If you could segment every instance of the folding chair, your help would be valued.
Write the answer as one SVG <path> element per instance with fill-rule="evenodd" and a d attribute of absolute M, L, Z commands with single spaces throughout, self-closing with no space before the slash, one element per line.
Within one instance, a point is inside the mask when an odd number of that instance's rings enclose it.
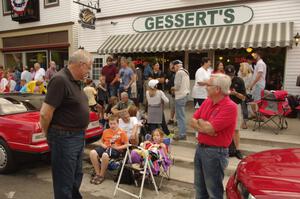
<path fill-rule="evenodd" d="M 170 167 L 166 168 L 166 166 L 163 162 L 159 162 L 159 175 L 161 178 L 158 187 L 155 180 L 154 175 L 151 168 L 151 160 L 149 160 L 149 150 L 147 150 L 141 147 L 132 145 L 127 148 L 125 156 L 123 162 L 118 180 L 115 188 L 114 195 L 115 196 L 117 191 L 121 191 L 127 194 L 136 198 L 141 199 L 142 197 L 143 190 L 146 176 L 150 174 L 151 180 L 157 194 L 158 195 L 159 194 L 158 190 L 161 188 L 163 181 L 165 178 L 169 179 L 170 177 Z M 139 195 L 137 195 L 128 191 L 124 189 L 119 186 L 123 171 L 125 167 L 129 168 L 142 175 L 141 187 L 140 188 Z M 130 149 L 134 149 L 132 148 L 136 148 L 140 150 L 141 150 L 145 157 L 144 158 L 144 164 L 143 168 L 139 169 L 135 168 L 132 167 L 131 153 Z M 168 154 L 166 154 L 171 161 L 173 159 L 171 158 L 170 157 L 170 147 L 169 149 L 170 142 L 170 138 L 165 138 L 164 140 L 164 144 L 166 144 L 168 148 Z M 135 184 L 137 187 L 137 182 L 135 178 Z"/>
<path fill-rule="evenodd" d="M 159 194 L 157 185 L 153 175 L 149 161 L 149 151 L 142 148 L 142 147 L 130 145 L 130 146 L 127 147 L 125 157 L 123 161 L 123 162 L 119 176 L 114 192 L 114 196 L 116 195 L 117 191 L 120 191 L 131 196 L 135 198 L 141 199 L 142 197 L 143 190 L 146 174 L 148 172 L 150 173 L 151 179 L 155 189 L 157 195 Z M 130 148 L 131 147 L 135 147 L 142 151 L 145 155 L 145 160 L 143 169 L 140 171 L 136 171 L 139 172 L 143 175 L 140 189 L 139 194 L 140 195 L 137 195 L 126 190 L 122 188 L 120 188 L 120 182 L 125 166 L 126 166 L 131 169 L 132 169 L 131 165 Z M 129 160 L 129 164 L 126 164 L 128 160 Z"/>
<path fill-rule="evenodd" d="M 259 129 L 264 126 L 267 126 L 272 127 L 268 124 L 271 122 L 277 127 L 276 129 L 272 130 L 275 134 L 278 134 L 278 131 L 283 129 L 287 129 L 288 128 L 288 124 L 286 118 L 286 117 L 290 112 L 291 110 L 288 104 L 287 98 L 288 92 L 283 90 L 273 91 L 263 90 L 261 93 L 261 100 L 253 102 L 258 104 L 258 110 L 256 114 L 256 118 L 253 130 Z M 265 119 L 264 121 L 261 119 Z M 275 120 L 278 119 L 278 121 Z"/>

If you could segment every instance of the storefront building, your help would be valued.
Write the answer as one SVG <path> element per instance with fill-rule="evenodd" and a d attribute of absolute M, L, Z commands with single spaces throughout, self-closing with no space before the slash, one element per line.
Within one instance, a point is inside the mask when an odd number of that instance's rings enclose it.
<path fill-rule="evenodd" d="M 69 1 L 53 0 L 45 0 L 41 1 L 37 0 L 32 0 L 24 1 L 24 7 L 19 6 L 18 1 L 12 1 L 17 4 L 12 4 L 10 0 L 1 0 L 0 4 L 2 13 L 0 17 L 0 64 L 8 69 L 14 67 L 21 69 L 24 65 L 29 67 L 33 67 L 34 63 L 39 62 L 44 69 L 46 69 L 50 61 L 55 61 L 57 65 L 57 69 L 59 69 L 66 65 L 67 65 L 69 54 L 78 48 L 77 41 L 78 13 L 78 6 Z"/>
<path fill-rule="evenodd" d="M 222 61 L 225 65 L 232 64 L 238 69 L 240 63 L 244 61 L 246 56 L 252 53 L 252 50 L 261 49 L 264 53 L 264 59 L 268 66 L 267 83 L 267 89 L 278 89 L 283 88 L 292 94 L 300 94 L 300 88 L 296 86 L 296 79 L 300 72 L 300 47 L 295 45 L 294 37 L 300 30 L 300 13 L 298 9 L 300 5 L 300 1 L 294 0 L 265 0 L 243 1 L 239 0 L 233 1 L 199 1 L 195 0 L 189 1 L 172 0 L 164 1 L 159 0 L 143 1 L 133 4 L 124 1 L 108 2 L 103 1 L 100 14 L 96 15 L 97 19 L 95 30 L 79 28 L 79 44 L 95 55 L 95 62 L 93 70 L 93 78 L 98 79 L 99 73 L 107 55 L 126 56 L 136 59 L 155 59 L 160 62 L 164 71 L 168 66 L 170 61 L 176 59 L 184 60 L 184 65 L 188 69 L 193 81 L 195 72 L 199 68 L 202 57 L 210 57 L 214 64 L 218 61 Z"/>

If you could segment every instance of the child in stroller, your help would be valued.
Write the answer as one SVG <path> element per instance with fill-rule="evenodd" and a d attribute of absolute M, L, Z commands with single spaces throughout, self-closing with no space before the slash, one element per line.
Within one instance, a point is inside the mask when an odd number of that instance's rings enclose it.
<path fill-rule="evenodd" d="M 168 156 L 168 148 L 163 142 L 163 138 L 164 134 L 162 130 L 160 129 L 156 129 L 152 132 L 152 136 L 151 140 L 146 140 L 145 142 L 141 143 L 141 146 L 149 151 L 149 159 L 151 167 L 151 169 L 154 175 L 155 175 L 159 174 L 160 168 L 161 165 L 166 172 L 171 164 L 171 161 Z M 142 151 L 143 150 L 135 149 L 131 151 L 131 159 L 133 166 L 134 167 L 138 167 L 142 168 L 142 165 L 144 161 L 145 155 Z"/>

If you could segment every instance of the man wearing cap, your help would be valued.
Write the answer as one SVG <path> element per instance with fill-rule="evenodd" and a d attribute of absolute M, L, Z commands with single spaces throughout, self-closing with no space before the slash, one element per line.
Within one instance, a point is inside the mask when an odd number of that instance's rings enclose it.
<path fill-rule="evenodd" d="M 186 140 L 186 136 L 185 111 L 185 107 L 188 97 L 188 95 L 190 91 L 190 80 L 188 71 L 183 68 L 183 63 L 179 60 L 174 60 L 173 63 L 176 74 L 175 75 L 174 83 L 174 87 L 171 89 L 175 91 L 175 111 L 179 129 L 179 135 L 175 137 L 174 136 L 174 140 Z"/>
<path fill-rule="evenodd" d="M 238 109 L 237 124 L 235 129 L 235 133 L 233 139 L 233 143 L 231 144 L 234 144 L 236 150 L 230 151 L 229 150 L 229 155 L 231 156 L 235 156 L 239 159 L 240 159 L 244 158 L 239 149 L 240 135 L 239 133 L 240 127 L 242 123 L 242 114 L 241 103 L 245 100 L 246 94 L 246 90 L 244 82 L 241 78 L 236 76 L 235 73 L 235 67 L 232 65 L 227 65 L 225 68 L 225 73 L 229 76 L 231 77 L 231 81 L 232 81 L 230 88 L 230 99 L 238 105 Z"/>

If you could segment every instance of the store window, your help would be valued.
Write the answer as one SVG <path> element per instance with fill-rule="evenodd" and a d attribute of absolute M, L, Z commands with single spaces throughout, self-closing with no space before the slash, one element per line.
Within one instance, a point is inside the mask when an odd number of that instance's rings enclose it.
<path fill-rule="evenodd" d="M 168 72 L 170 62 L 171 62 L 178 59 L 182 61 L 184 61 L 184 52 L 167 52 L 163 53 L 159 52 L 160 53 L 144 53 L 126 54 L 121 54 L 119 57 L 119 59 L 123 56 L 128 58 L 133 61 L 139 61 L 137 62 L 147 61 L 152 65 L 156 63 L 154 62 L 158 62 L 160 65 L 160 70 L 165 73 L 167 70 Z M 143 70 L 143 66 L 141 66 L 142 68 Z"/>
<path fill-rule="evenodd" d="M 59 70 L 63 68 L 64 66 L 68 65 L 68 57 L 69 57 L 68 53 L 68 49 L 63 49 L 59 50 L 50 50 L 50 60 L 55 62 L 56 64 L 56 69 Z"/>
<path fill-rule="evenodd" d="M 44 7 L 46 8 L 55 6 L 59 6 L 59 0 L 44 0 Z"/>
<path fill-rule="evenodd" d="M 208 53 L 203 53 L 197 52 L 199 53 L 189 53 L 189 65 L 188 69 L 190 76 L 190 80 L 195 80 L 195 76 L 196 72 L 199 68 L 201 65 L 202 60 L 204 57 L 208 57 Z"/>
<path fill-rule="evenodd" d="M 22 53 L 7 53 L 9 54 L 4 54 L 4 58 L 5 68 L 10 68 L 17 67 L 21 69 L 22 65 L 23 55 Z"/>
<path fill-rule="evenodd" d="M 46 70 L 47 70 L 47 66 L 48 60 L 47 55 L 47 51 L 39 51 L 37 52 L 27 52 L 25 53 L 26 59 L 26 63 L 28 67 L 33 67 L 36 62 L 40 63 L 41 67 L 45 69 Z"/>
<path fill-rule="evenodd" d="M 94 60 L 92 72 L 92 79 L 95 80 L 99 80 L 99 77 L 101 73 L 101 70 L 103 66 L 103 58 L 94 58 Z"/>
<path fill-rule="evenodd" d="M 2 0 L 2 3 L 3 15 L 10 15 L 11 13 L 11 9 L 12 11 L 10 1 L 12 0 Z"/>
<path fill-rule="evenodd" d="M 286 48 L 282 48 L 276 47 L 278 48 L 268 48 L 260 49 L 263 53 L 263 59 L 267 66 L 266 85 L 266 89 L 271 90 L 278 90 L 282 89 L 284 76 L 285 66 Z M 247 52 L 246 49 L 234 49 L 230 50 L 216 50 L 215 53 L 215 64 L 217 60 L 223 62 L 225 66 L 230 64 L 235 66 L 237 72 L 239 70 L 240 64 L 241 62 L 245 62 L 247 56 L 251 55 L 252 52 Z M 256 63 L 253 63 L 253 69 L 255 64 Z M 257 49 L 253 49 L 254 52 Z"/>

